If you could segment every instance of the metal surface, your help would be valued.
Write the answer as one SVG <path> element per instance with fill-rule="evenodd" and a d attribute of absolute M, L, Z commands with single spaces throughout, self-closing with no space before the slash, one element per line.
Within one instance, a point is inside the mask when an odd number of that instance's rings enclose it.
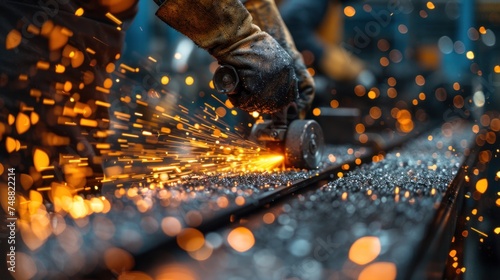
<path fill-rule="evenodd" d="M 453 137 L 444 135 L 439 128 L 389 153 L 373 162 L 354 169 L 350 172 L 337 173 L 317 190 L 312 189 L 287 200 L 283 200 L 271 207 L 238 220 L 232 225 L 205 234 L 207 243 L 211 245 L 210 258 L 200 261 L 195 254 L 185 252 L 168 247 L 148 255 L 142 255 L 136 268 L 152 275 L 162 269 L 177 267 L 189 268 L 193 279 L 365 279 L 369 275 L 383 279 L 436 279 L 442 277 L 456 214 L 462 192 L 461 184 L 470 156 L 467 143 L 471 143 L 470 126 L 456 124 Z M 230 242 L 232 233 L 241 231 L 242 227 L 249 229 L 255 241 L 247 250 L 242 252 Z"/>
<path fill-rule="evenodd" d="M 96 213 L 82 219 L 73 219 L 69 216 L 53 215 L 51 227 L 56 232 L 65 230 L 64 235 L 51 235 L 42 243 L 32 243 L 29 236 L 24 237 L 29 246 L 38 246 L 30 256 L 39 268 L 36 279 L 56 279 L 70 276 L 75 279 L 108 279 L 121 273 L 110 270 L 106 265 L 106 252 L 120 248 L 125 249 L 127 253 L 122 253 L 134 259 L 137 264 L 144 262 L 152 264 L 154 260 L 151 256 L 175 244 L 176 239 L 172 232 L 178 225 L 183 228 L 195 228 L 203 232 L 209 232 L 226 225 L 239 217 L 249 214 L 271 202 L 276 201 L 300 190 L 323 178 L 314 171 L 287 170 L 278 172 L 232 172 L 212 174 L 191 174 L 168 184 L 163 188 L 150 189 L 141 182 L 132 182 L 120 188 L 115 187 L 104 190 L 103 196 L 113 205 L 107 213 Z M 369 152 L 367 149 L 347 146 L 338 146 L 329 151 L 336 156 L 336 161 L 324 165 L 325 170 L 332 168 L 340 170 L 342 163 L 351 162 Z M 65 241 L 68 237 L 73 241 L 69 243 Z"/>
<path fill-rule="evenodd" d="M 423 135 L 402 148 L 390 153 L 346 146 L 328 147 L 323 154 L 323 164 L 319 170 L 306 171 L 290 170 L 280 172 L 252 173 L 224 173 L 186 176 L 164 189 L 141 188 L 133 184 L 126 189 L 120 188 L 105 195 L 114 206 L 107 214 L 96 214 L 82 220 L 67 219 L 58 215 L 54 216 L 54 231 L 59 230 L 56 224 L 64 224 L 67 229 L 63 236 L 52 235 L 30 256 L 41 270 L 36 279 L 70 277 L 77 279 L 106 279 L 128 274 L 122 271 L 141 271 L 154 278 L 158 278 L 158 272 L 166 267 L 181 266 L 194 277 L 184 279 L 279 279 L 294 277 L 301 279 L 356 278 L 368 265 L 355 264 L 348 259 L 350 246 L 358 239 L 367 236 L 376 237 L 382 248 L 374 265 L 381 262 L 396 270 L 399 279 L 412 274 L 415 264 L 427 271 L 430 264 L 439 264 L 426 257 L 436 246 L 427 239 L 436 229 L 435 225 L 440 221 L 447 222 L 443 232 L 448 234 L 453 219 L 438 219 L 436 208 L 456 189 L 448 187 L 465 157 L 463 151 L 470 143 L 471 127 L 455 125 L 453 137 L 443 136 L 440 129 Z M 199 252 L 186 252 L 176 247 L 185 230 L 199 232 L 210 254 L 207 260 L 197 260 Z M 227 241 L 228 235 L 236 227 L 246 227 L 256 241 L 248 251 L 238 253 Z M 414 130 L 412 135 L 385 135 L 385 152 L 402 144 L 424 131 Z M 110 250 L 114 252 L 113 259 L 121 265 L 123 255 L 135 265 L 111 269 L 106 256 Z M 274 220 L 263 222 L 263 217 L 270 212 Z M 68 238 L 75 240 L 71 244 L 59 242 Z M 446 216 L 454 215 L 451 206 L 452 212 L 441 212 Z M 452 201 L 442 206 L 456 204 Z"/>

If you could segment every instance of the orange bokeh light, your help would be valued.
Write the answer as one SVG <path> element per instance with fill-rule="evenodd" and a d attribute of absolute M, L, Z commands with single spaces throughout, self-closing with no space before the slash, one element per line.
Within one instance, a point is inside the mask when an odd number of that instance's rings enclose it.
<path fill-rule="evenodd" d="M 244 227 L 237 227 L 230 232 L 227 238 L 227 240 L 230 246 L 235 250 L 239 252 L 244 252 L 249 250 L 253 247 L 255 243 L 255 239 L 252 232 L 248 229 Z"/>
<path fill-rule="evenodd" d="M 193 228 L 187 228 L 183 230 L 177 235 L 177 244 L 184 250 L 188 252 L 192 252 L 200 249 L 204 245 L 205 241 L 203 234 L 198 230 Z"/>
<path fill-rule="evenodd" d="M 385 280 L 396 279 L 397 273 L 397 269 L 395 264 L 390 262 L 378 262 L 369 265 L 363 269 L 359 275 L 358 280 Z"/>
<path fill-rule="evenodd" d="M 352 244 L 348 255 L 350 260 L 355 263 L 360 265 L 364 265 L 376 259 L 380 253 L 381 249 L 381 244 L 379 238 L 374 236 L 366 236 L 358 239 Z"/>

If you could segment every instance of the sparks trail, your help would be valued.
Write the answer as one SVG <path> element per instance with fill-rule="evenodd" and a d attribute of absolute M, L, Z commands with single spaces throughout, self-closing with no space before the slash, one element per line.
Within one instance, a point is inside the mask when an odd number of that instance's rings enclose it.
<path fill-rule="evenodd" d="M 215 107 L 206 102 L 197 107 L 178 98 L 177 94 L 170 92 L 163 87 L 157 88 L 145 88 L 130 75 L 119 75 L 121 79 L 114 89 L 114 92 L 121 92 L 120 96 L 110 102 L 113 112 L 110 124 L 114 131 L 110 136 L 112 145 L 96 145 L 101 154 L 106 154 L 104 184 L 138 178 L 145 182 L 159 178 L 172 182 L 183 176 L 193 173 L 270 170 L 281 166 L 283 156 L 274 154 L 252 142 L 245 140 L 241 132 L 224 121 L 225 111 L 223 107 Z M 231 106 L 212 95 L 211 98 L 231 110 Z M 137 68 L 126 66 L 135 72 L 144 73 Z M 120 66 L 124 68 L 123 62 Z"/>

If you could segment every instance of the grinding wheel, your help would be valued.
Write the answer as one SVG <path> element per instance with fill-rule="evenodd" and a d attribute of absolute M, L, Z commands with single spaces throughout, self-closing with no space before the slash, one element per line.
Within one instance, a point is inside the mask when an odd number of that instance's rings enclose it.
<path fill-rule="evenodd" d="M 324 145 L 324 138 L 322 130 L 319 124 L 313 120 L 295 120 L 290 123 L 288 127 L 285 143 L 285 166 L 290 167 L 312 169 L 318 168 L 320 164 Z"/>

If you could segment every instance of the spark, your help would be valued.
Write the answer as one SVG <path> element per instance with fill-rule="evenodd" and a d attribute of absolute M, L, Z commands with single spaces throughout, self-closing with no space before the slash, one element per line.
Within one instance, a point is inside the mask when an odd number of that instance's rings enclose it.
<path fill-rule="evenodd" d="M 112 14 L 108 12 L 108 13 L 105 14 L 106 17 L 118 25 L 122 25 L 122 21 L 120 20 Z"/>
<path fill-rule="evenodd" d="M 121 63 L 120 66 L 121 68 L 131 72 L 139 72 L 139 68 L 133 68 L 123 63 Z"/>
<path fill-rule="evenodd" d="M 101 40 L 97 38 L 94 36 L 93 35 L 93 39 L 107 46 L 108 48 L 109 46 L 109 45 Z"/>
<path fill-rule="evenodd" d="M 98 91 L 102 92 L 106 94 L 109 94 L 110 92 L 110 90 L 99 86 L 97 86 L 94 88 Z"/>
<path fill-rule="evenodd" d="M 481 235 L 484 235 L 482 236 L 488 237 L 488 235 L 481 231 L 473 227 L 471 227 L 471 229 Z"/>
<path fill-rule="evenodd" d="M 81 8 L 79 8 L 75 11 L 75 15 L 78 16 L 82 16 L 84 13 L 84 9 L 80 7 Z"/>

